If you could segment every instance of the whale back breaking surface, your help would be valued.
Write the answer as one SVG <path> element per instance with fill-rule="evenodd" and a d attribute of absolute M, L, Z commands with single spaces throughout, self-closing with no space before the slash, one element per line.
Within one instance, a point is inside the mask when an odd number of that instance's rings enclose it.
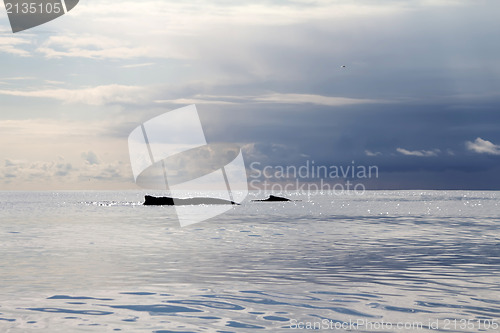
<path fill-rule="evenodd" d="M 143 205 L 150 205 L 154 206 L 165 205 L 171 206 L 178 205 L 176 206 L 185 205 L 239 205 L 232 201 L 222 199 L 205 197 L 193 198 L 187 198 L 181 199 L 183 198 L 161 197 L 157 197 L 146 195 L 145 197 L 145 201 Z"/>
<path fill-rule="evenodd" d="M 293 201 L 287 198 L 271 195 L 266 199 L 258 200 L 253 200 L 251 201 L 258 202 L 280 202 Z"/>

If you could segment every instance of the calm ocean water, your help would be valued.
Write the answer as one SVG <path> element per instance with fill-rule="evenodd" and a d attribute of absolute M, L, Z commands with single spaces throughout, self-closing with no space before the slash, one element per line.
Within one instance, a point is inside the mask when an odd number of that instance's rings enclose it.
<path fill-rule="evenodd" d="M 122 192 L 0 192 L 0 332 L 249 332 L 266 330 L 276 332 L 306 331 L 314 329 L 336 332 L 500 332 L 500 192 L 424 191 L 386 191 L 368 192 L 364 195 L 290 195 L 300 202 L 268 203 L 247 202 L 212 220 L 184 228 L 179 227 L 172 207 L 146 207 L 141 205 L 145 191 Z"/>

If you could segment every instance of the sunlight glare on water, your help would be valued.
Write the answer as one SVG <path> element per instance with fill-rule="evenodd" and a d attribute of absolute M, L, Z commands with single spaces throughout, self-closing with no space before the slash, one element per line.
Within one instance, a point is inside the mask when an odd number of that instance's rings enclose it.
<path fill-rule="evenodd" d="M 499 215 L 500 192 L 428 191 L 373 191 L 360 196 L 326 193 L 313 195 L 289 193 L 288 196 L 299 201 L 267 203 L 247 201 L 227 213 L 208 221 L 183 228 L 179 227 L 172 207 L 142 207 L 144 191 L 122 192 L 0 192 L 0 286 L 0 331 L 85 332 L 237 332 L 264 329 L 280 332 L 316 325 L 326 325 L 322 329 L 374 332 L 417 332 L 446 331 L 461 332 L 498 331 L 500 312 L 500 248 Z M 263 198 L 264 194 L 252 193 L 248 199 Z"/>

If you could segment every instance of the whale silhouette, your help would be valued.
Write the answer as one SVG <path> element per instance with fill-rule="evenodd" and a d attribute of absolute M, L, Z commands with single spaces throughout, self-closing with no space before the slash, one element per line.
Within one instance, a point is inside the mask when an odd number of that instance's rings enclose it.
<path fill-rule="evenodd" d="M 251 200 L 254 202 L 275 202 L 292 201 L 296 201 L 298 200 L 293 200 L 283 197 L 281 197 L 273 195 L 268 195 L 270 196 L 266 199 L 256 200 Z"/>
<path fill-rule="evenodd" d="M 222 199 L 206 197 L 189 198 L 179 199 L 181 198 L 163 197 L 157 197 L 146 195 L 145 197 L 145 201 L 142 205 L 151 205 L 156 206 L 167 205 L 171 206 L 178 205 L 239 205 L 238 203 L 231 201 Z"/>

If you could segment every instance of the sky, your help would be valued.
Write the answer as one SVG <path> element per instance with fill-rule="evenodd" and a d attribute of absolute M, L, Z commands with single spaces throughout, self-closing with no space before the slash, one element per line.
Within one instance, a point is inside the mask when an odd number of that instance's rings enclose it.
<path fill-rule="evenodd" d="M 500 190 L 500 46 L 498 42 L 500 1 L 494 0 L 367 0 L 223 1 L 81 0 L 77 6 L 65 15 L 41 26 L 13 34 L 4 7 L 0 9 L 0 190 L 135 189 L 127 143 L 128 135 L 140 124 L 165 112 L 196 103 L 208 142 L 234 143 L 240 146 L 249 172 L 251 163 L 261 166 L 300 166 L 310 163 L 326 166 L 378 166 L 378 177 L 364 180 L 366 187 L 372 189 L 453 189 Z"/>

